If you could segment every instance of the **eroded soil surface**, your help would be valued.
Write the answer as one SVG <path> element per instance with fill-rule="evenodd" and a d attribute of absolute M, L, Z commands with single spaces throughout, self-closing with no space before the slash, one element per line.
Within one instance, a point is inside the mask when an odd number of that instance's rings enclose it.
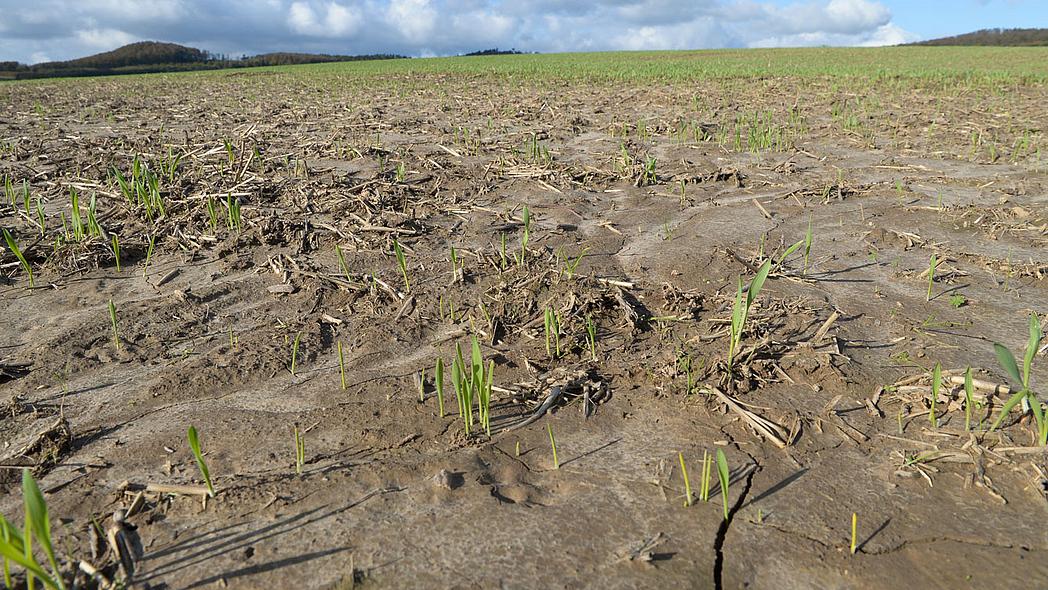
<path fill-rule="evenodd" d="M 1042 85 L 1019 85 L 997 93 L 929 83 L 893 84 L 878 96 L 845 80 L 730 80 L 666 86 L 655 83 L 584 84 L 488 75 L 344 76 L 335 68 L 18 84 L 0 86 L 0 173 L 12 179 L 14 205 L 5 196 L 0 214 L 34 269 L 35 289 L 9 250 L 0 261 L 1 512 L 20 523 L 19 466 L 31 466 L 48 501 L 61 553 L 120 578 L 115 555 L 90 535 L 91 522 L 111 529 L 114 510 L 132 507 L 138 485 L 202 485 L 185 433 L 195 424 L 219 494 L 203 506 L 198 496 L 143 493 L 121 531 L 139 547 L 134 580 L 147 588 L 418 587 L 1031 588 L 1048 579 L 1046 455 L 1036 444 L 1032 417 L 1015 408 L 998 431 L 986 432 L 1009 395 L 977 387 L 968 433 L 960 375 L 969 364 L 983 383 L 1007 384 L 991 344 L 1003 342 L 1021 358 L 1030 314 L 1048 315 L 1048 179 L 1040 153 L 1048 95 Z M 490 432 L 465 436 L 449 381 L 440 417 L 433 367 L 476 334 L 495 369 Z M 777 265 L 757 298 L 733 368 L 725 363 L 736 283 L 804 237 L 810 225 L 812 238 Z M 699 495 L 703 453 L 722 449 L 731 472 L 726 522 L 715 467 L 709 501 L 686 506 L 678 452 L 687 463 L 693 495 Z M 163 215 L 125 198 L 112 170 L 130 177 L 135 156 L 157 175 Z M 102 235 L 75 236 L 69 189 L 76 191 L 85 226 L 92 194 Z M 545 310 L 560 318 L 560 355 L 547 353 Z M 1043 349 L 1033 361 L 1033 388 L 1048 385 L 1048 359 Z M 946 372 L 931 422 L 931 369 L 938 361 Z M 510 431 L 554 392 L 560 392 L 549 414 Z M 305 464 L 296 475 L 293 428 L 304 432 Z M 404 252 L 409 289 L 394 256 L 394 238 Z M 857 515 L 857 554 L 850 554 L 852 513 Z M 926 270 L 937 257 L 929 302 Z M 770 435 L 753 428 L 759 418 L 772 422 Z M 227 209 L 240 203 L 239 230 Z M 117 315 L 117 347 L 108 309 Z"/>

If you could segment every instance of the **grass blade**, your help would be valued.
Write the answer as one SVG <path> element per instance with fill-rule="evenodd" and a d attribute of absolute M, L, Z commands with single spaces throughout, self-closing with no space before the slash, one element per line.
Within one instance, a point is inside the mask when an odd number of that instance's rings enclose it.
<path fill-rule="evenodd" d="M 202 454 L 197 430 L 194 426 L 190 426 L 187 433 L 188 441 L 197 463 L 199 469 L 205 481 L 210 497 L 215 497 L 215 492 L 208 468 Z"/>

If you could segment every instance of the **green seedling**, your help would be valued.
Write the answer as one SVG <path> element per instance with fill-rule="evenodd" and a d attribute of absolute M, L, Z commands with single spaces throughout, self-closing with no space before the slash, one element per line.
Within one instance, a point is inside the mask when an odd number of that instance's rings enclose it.
<path fill-rule="evenodd" d="M 506 234 L 503 232 L 501 235 L 501 270 L 504 271 L 508 268 L 507 248 L 506 239 Z"/>
<path fill-rule="evenodd" d="M 451 376 L 466 435 L 470 434 L 474 423 L 473 404 L 475 399 L 478 407 L 478 419 L 485 431 L 490 437 L 490 406 L 494 367 L 494 361 L 490 361 L 485 367 L 478 338 L 474 335 L 472 339 L 472 354 L 469 365 L 466 363 L 460 345 L 456 345 L 456 354 L 452 361 Z"/>
<path fill-rule="evenodd" d="M 292 344 L 291 357 L 290 368 L 290 372 L 292 376 L 296 376 L 296 366 L 298 353 L 300 344 L 301 332 L 298 332 Z"/>
<path fill-rule="evenodd" d="M 207 487 L 209 497 L 214 498 L 215 492 L 210 474 L 202 453 L 197 430 L 194 426 L 190 426 L 187 432 L 187 436 L 190 447 L 202 476 Z"/>
<path fill-rule="evenodd" d="M 713 457 L 709 454 L 707 450 L 704 450 L 703 457 L 701 478 L 700 487 L 700 499 L 704 502 L 708 502 L 712 476 L 712 469 Z"/>
<path fill-rule="evenodd" d="M 213 197 L 209 196 L 206 202 L 206 206 L 210 228 L 213 235 L 217 233 L 217 211 Z"/>
<path fill-rule="evenodd" d="M 236 346 L 238 342 L 238 337 L 234 333 L 232 323 L 228 327 L 228 332 L 230 347 L 232 348 Z"/>
<path fill-rule="evenodd" d="M 341 381 L 341 389 L 346 391 L 347 387 L 344 358 L 342 342 L 340 340 L 337 344 L 337 348 Z"/>
<path fill-rule="evenodd" d="M 46 235 L 46 218 L 43 210 L 41 198 L 38 196 L 36 200 L 36 210 L 37 222 L 40 228 L 41 236 Z"/>
<path fill-rule="evenodd" d="M 926 301 L 930 301 L 932 297 L 934 278 L 938 262 L 936 254 L 932 254 L 930 258 L 928 274 L 928 281 Z"/>
<path fill-rule="evenodd" d="M 656 172 L 657 158 L 647 158 L 645 162 L 642 174 L 642 183 L 650 185 L 658 183 L 658 177 Z"/>
<path fill-rule="evenodd" d="M 558 458 L 556 444 L 554 435 L 552 431 L 551 425 L 547 422 L 547 428 L 550 441 L 551 445 L 554 467 L 554 469 L 559 470 L 560 463 Z"/>
<path fill-rule="evenodd" d="M 77 192 L 74 188 L 70 187 L 71 210 L 70 219 L 70 223 L 74 240 L 78 242 L 83 240 L 85 236 L 85 232 L 79 204 L 79 196 Z"/>
<path fill-rule="evenodd" d="M 295 452 L 295 470 L 297 475 L 301 475 L 305 460 L 305 450 L 303 433 L 299 430 L 297 422 L 293 427 L 293 432 Z"/>
<path fill-rule="evenodd" d="M 94 237 L 105 238 L 105 234 L 97 220 L 97 208 L 96 195 L 92 194 L 88 209 L 87 220 L 87 232 L 89 237 Z"/>
<path fill-rule="evenodd" d="M 435 386 L 438 402 L 439 415 L 442 419 L 445 415 L 443 390 L 444 372 L 444 361 L 439 357 L 436 362 L 435 371 Z"/>
<path fill-rule="evenodd" d="M 937 428 L 937 402 L 940 390 L 942 378 L 941 377 L 941 364 L 937 362 L 933 368 L 932 377 L 932 388 L 930 414 L 930 422 L 933 428 Z"/>
<path fill-rule="evenodd" d="M 731 320 L 729 348 L 727 363 L 728 370 L 732 370 L 735 354 L 739 347 L 750 308 L 763 286 L 771 269 L 771 260 L 766 260 L 758 270 L 744 294 L 741 276 L 738 280 L 738 286 Z"/>
<path fill-rule="evenodd" d="M 145 277 L 149 266 L 154 249 L 155 243 L 155 235 L 150 235 L 149 237 L 147 250 L 142 272 L 144 278 Z"/>
<path fill-rule="evenodd" d="M 65 586 L 58 566 L 51 534 L 50 523 L 46 503 L 29 469 L 23 469 L 22 481 L 23 501 L 25 512 L 24 530 L 20 531 L 0 515 L 0 555 L 3 559 L 3 571 L 5 586 L 10 589 L 13 585 L 10 567 L 11 563 L 21 566 L 26 571 L 26 587 L 32 589 L 37 579 L 49 590 L 64 590 Z M 51 566 L 52 574 L 48 574 L 33 555 L 32 544 L 34 536 L 46 555 Z"/>
<path fill-rule="evenodd" d="M 234 230 L 239 232 L 241 229 L 241 207 L 238 199 L 234 199 L 231 193 L 227 195 L 226 203 L 227 209 L 227 228 L 232 231 Z"/>
<path fill-rule="evenodd" d="M 30 289 L 34 286 L 34 278 L 31 266 L 19 248 L 16 242 L 10 233 L 4 228 L 3 233 L 8 248 L 13 253 L 27 274 Z"/>
<path fill-rule="evenodd" d="M 786 258 L 792 254 L 802 246 L 804 245 L 805 241 L 801 240 L 786 248 L 780 256 L 778 260 L 775 264 L 775 268 L 781 267 Z"/>
<path fill-rule="evenodd" d="M 406 260 L 402 249 L 398 241 L 394 237 L 393 241 L 393 245 L 396 258 L 404 279 L 405 285 L 405 291 L 410 291 L 410 284 L 406 268 Z"/>
<path fill-rule="evenodd" d="M 593 321 L 591 316 L 587 315 L 586 322 L 587 337 L 591 354 L 591 359 L 595 362 L 598 360 L 596 350 L 596 326 Z"/>
<path fill-rule="evenodd" d="M 527 247 L 530 240 L 531 220 L 530 210 L 526 204 L 522 211 L 522 217 L 524 225 L 520 257 L 518 261 L 518 265 L 523 265 L 525 261 L 527 253 Z"/>
<path fill-rule="evenodd" d="M 406 178 L 406 168 L 403 162 L 399 162 L 397 166 L 396 171 L 396 181 L 399 183 L 403 183 Z"/>
<path fill-rule="evenodd" d="M 574 260 L 566 259 L 563 260 L 564 266 L 562 273 L 568 280 L 572 279 L 579 265 L 588 252 L 588 248 L 584 248 Z"/>
<path fill-rule="evenodd" d="M 856 552 L 857 548 L 857 513 L 853 512 L 851 526 L 851 537 L 850 552 L 853 556 Z"/>
<path fill-rule="evenodd" d="M 955 308 L 960 308 L 966 305 L 968 302 L 966 298 L 963 294 L 955 294 L 949 297 L 949 301 L 950 305 Z"/>
<path fill-rule="evenodd" d="M 716 457 L 718 477 L 720 484 L 723 507 L 723 512 L 725 521 L 729 520 L 729 498 L 728 494 L 729 478 L 729 471 L 725 455 L 721 449 L 717 449 Z"/>
<path fill-rule="evenodd" d="M 111 243 L 114 255 L 115 260 L 116 270 L 118 273 L 121 272 L 121 260 L 119 240 L 117 235 L 113 233 Z"/>
<path fill-rule="evenodd" d="M 351 281 L 350 274 L 343 252 L 340 246 L 336 243 L 335 248 L 339 269 L 343 274 L 347 281 Z"/>
<path fill-rule="evenodd" d="M 122 348 L 119 336 L 118 329 L 117 315 L 114 303 L 111 298 L 108 303 L 108 310 L 110 318 L 114 341 L 115 345 L 118 350 Z"/>
<path fill-rule="evenodd" d="M 806 275 L 806 272 L 809 265 L 809 260 L 813 237 L 812 220 L 813 218 L 811 213 L 809 216 L 809 221 L 806 234 L 804 240 L 804 253 L 802 274 Z"/>
<path fill-rule="evenodd" d="M 1038 314 L 1031 314 L 1029 322 L 1029 338 L 1024 358 L 1022 375 L 1020 373 L 1015 358 L 1011 351 L 1003 345 L 998 343 L 993 344 L 998 361 L 1012 379 L 1021 384 L 1020 389 L 1004 405 L 999 416 L 990 429 L 991 433 L 997 428 L 1013 407 L 1021 402 L 1025 402 L 1034 416 L 1038 430 L 1038 441 L 1041 446 L 1048 445 L 1048 417 L 1041 403 L 1030 387 L 1030 373 L 1033 359 L 1036 354 L 1043 335 Z"/>
<path fill-rule="evenodd" d="M 552 307 L 547 307 L 545 314 L 545 339 L 547 354 L 552 359 L 559 357 L 561 355 L 560 338 L 560 324 L 557 312 Z"/>
<path fill-rule="evenodd" d="M 972 370 L 969 365 L 965 370 L 964 379 L 965 405 L 965 431 L 970 431 L 971 415 L 973 403 L 973 395 L 974 389 L 972 375 Z"/>
<path fill-rule="evenodd" d="M 678 454 L 679 461 L 685 486 L 685 495 L 684 506 L 687 507 L 691 506 L 692 502 L 692 495 L 690 483 L 683 455 L 680 451 Z"/>
<path fill-rule="evenodd" d="M 420 373 L 419 378 L 418 384 L 419 396 L 419 402 L 424 404 L 425 398 L 425 369 L 423 368 Z"/>

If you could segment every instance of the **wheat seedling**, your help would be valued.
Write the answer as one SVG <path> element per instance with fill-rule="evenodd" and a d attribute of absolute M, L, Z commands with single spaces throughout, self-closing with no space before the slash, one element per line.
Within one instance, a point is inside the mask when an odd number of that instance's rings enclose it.
<path fill-rule="evenodd" d="M 116 309 L 111 298 L 108 303 L 108 311 L 109 313 L 115 346 L 119 350 L 122 348 L 119 336 Z"/>
<path fill-rule="evenodd" d="M 769 259 L 762 264 L 750 284 L 744 295 L 743 286 L 741 276 L 738 280 L 738 286 L 731 320 L 729 349 L 727 361 L 728 370 L 733 369 L 734 357 L 740 343 L 750 307 L 758 295 L 771 269 L 771 260 Z"/>
<path fill-rule="evenodd" d="M 339 364 L 341 383 L 341 389 L 346 390 L 347 386 L 346 379 L 345 366 L 342 343 L 340 340 L 337 344 L 337 348 Z"/>
<path fill-rule="evenodd" d="M 591 354 L 591 357 L 594 362 L 598 361 L 596 350 L 596 327 L 591 316 L 587 315 L 586 322 L 587 337 Z"/>
<path fill-rule="evenodd" d="M 686 508 L 692 505 L 692 493 L 683 455 L 680 451 L 678 456 L 685 487 L 685 499 L 684 504 Z"/>
<path fill-rule="evenodd" d="M 406 268 L 406 260 L 402 249 L 398 241 L 394 237 L 393 241 L 393 245 L 396 258 L 404 279 L 405 285 L 405 291 L 410 291 L 410 285 Z"/>
<path fill-rule="evenodd" d="M 192 452 L 196 460 L 199 469 L 207 487 L 209 496 L 215 498 L 215 492 L 210 474 L 202 453 L 198 435 L 195 426 L 189 426 L 187 433 L 188 441 Z"/>
<path fill-rule="evenodd" d="M 928 273 L 928 284 L 927 288 L 926 301 L 931 301 L 932 296 L 934 277 L 938 262 L 936 254 L 931 254 Z"/>
<path fill-rule="evenodd" d="M 301 331 L 297 333 L 292 345 L 291 355 L 290 370 L 291 375 L 294 376 L 296 375 L 296 368 L 297 358 L 300 342 L 301 335 Z"/>
<path fill-rule="evenodd" d="M 809 258 L 813 239 L 812 216 L 811 212 L 809 215 L 809 221 L 806 234 L 804 240 L 804 251 L 802 275 L 805 275 L 809 264 Z"/>
<path fill-rule="evenodd" d="M 297 422 L 293 426 L 293 432 L 295 452 L 295 469 L 297 475 L 301 475 L 304 463 L 305 455 L 305 450 L 303 433 L 299 430 Z"/>
<path fill-rule="evenodd" d="M 19 248 L 16 242 L 9 232 L 4 228 L 3 233 L 7 246 L 15 256 L 26 272 L 28 279 L 30 288 L 34 287 L 34 279 L 31 267 L 27 260 Z"/>
<path fill-rule="evenodd" d="M 853 513 L 852 517 L 851 530 L 851 539 L 850 552 L 853 556 L 856 552 L 857 548 L 857 513 Z"/>
<path fill-rule="evenodd" d="M 120 247 L 118 237 L 115 233 L 112 236 L 111 244 L 114 253 L 116 269 L 117 273 L 121 272 L 121 262 Z"/>
<path fill-rule="evenodd" d="M 558 458 L 556 444 L 554 435 L 552 431 L 551 425 L 547 422 L 547 428 L 550 441 L 551 445 L 554 467 L 554 469 L 560 470 L 559 469 L 560 464 Z"/>
<path fill-rule="evenodd" d="M 545 314 L 545 340 L 547 353 L 551 359 L 559 357 L 561 353 L 560 340 L 560 327 L 558 314 L 552 307 L 547 307 Z M 554 357 L 554 350 L 556 354 Z"/>
<path fill-rule="evenodd" d="M 1008 348 L 998 343 L 994 344 L 995 352 L 999 362 L 1011 378 L 1021 384 L 1019 391 L 1012 396 L 1001 409 L 1001 413 L 990 429 L 991 432 L 996 429 L 1014 406 L 1025 400 L 1034 416 L 1038 430 L 1038 441 L 1041 446 L 1048 445 L 1048 419 L 1040 401 L 1030 388 L 1030 373 L 1033 359 L 1036 354 L 1043 335 L 1038 314 L 1031 314 L 1029 322 L 1029 337 L 1023 363 L 1023 371 L 1021 375 L 1014 356 Z"/>
<path fill-rule="evenodd" d="M 0 555 L 3 559 L 3 573 L 6 588 L 14 587 L 9 566 L 11 562 L 21 566 L 26 571 L 26 587 L 32 589 L 37 578 L 49 590 L 64 590 L 64 585 L 55 555 L 46 503 L 29 469 L 23 469 L 22 486 L 25 515 L 24 531 L 20 531 L 0 515 Z M 53 576 L 48 574 L 33 555 L 32 542 L 34 536 L 48 558 L 53 572 Z"/>
<path fill-rule="evenodd" d="M 520 259 L 518 261 L 518 265 L 522 265 L 524 264 L 527 252 L 527 246 L 530 239 L 531 220 L 530 211 L 527 205 L 524 205 L 522 212 L 522 217 L 524 226 L 523 233 Z"/>
<path fill-rule="evenodd" d="M 700 498 L 703 502 L 708 502 L 712 473 L 712 459 L 707 450 L 704 450 L 703 459 L 703 464 L 701 477 Z"/>
<path fill-rule="evenodd" d="M 941 384 L 941 364 L 937 362 L 933 368 L 932 377 L 932 388 L 930 414 L 930 422 L 933 428 L 937 428 L 937 402 Z"/>
<path fill-rule="evenodd" d="M 716 457 L 718 476 L 720 484 L 723 506 L 724 519 L 729 521 L 729 498 L 728 494 L 729 478 L 729 471 L 725 455 L 721 449 L 717 449 Z"/>
<path fill-rule="evenodd" d="M 970 431 L 971 413 L 973 402 L 973 391 L 974 389 L 972 375 L 972 370 L 969 365 L 965 370 L 964 379 L 965 405 L 965 431 Z"/>
<path fill-rule="evenodd" d="M 150 263 L 154 248 L 155 242 L 155 235 L 150 235 L 149 238 L 147 250 L 142 272 L 144 278 L 145 277 Z"/>
<path fill-rule="evenodd" d="M 437 358 L 435 369 L 435 386 L 438 402 L 439 415 L 442 419 L 445 416 L 443 389 L 444 373 L 444 363 L 441 358 Z"/>

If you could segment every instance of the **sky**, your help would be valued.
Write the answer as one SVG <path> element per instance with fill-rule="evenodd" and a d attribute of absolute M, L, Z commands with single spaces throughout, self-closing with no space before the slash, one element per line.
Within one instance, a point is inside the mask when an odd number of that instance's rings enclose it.
<path fill-rule="evenodd" d="M 542 52 L 833 45 L 852 46 L 888 45 L 957 34 L 984 28 L 1048 27 L 1048 0 L 0 0 L 0 61 L 38 62 L 70 59 L 105 51 L 139 40 L 169 41 L 231 56 L 281 51 L 345 54 L 394 53 L 416 57 L 454 54 L 492 48 Z"/>

